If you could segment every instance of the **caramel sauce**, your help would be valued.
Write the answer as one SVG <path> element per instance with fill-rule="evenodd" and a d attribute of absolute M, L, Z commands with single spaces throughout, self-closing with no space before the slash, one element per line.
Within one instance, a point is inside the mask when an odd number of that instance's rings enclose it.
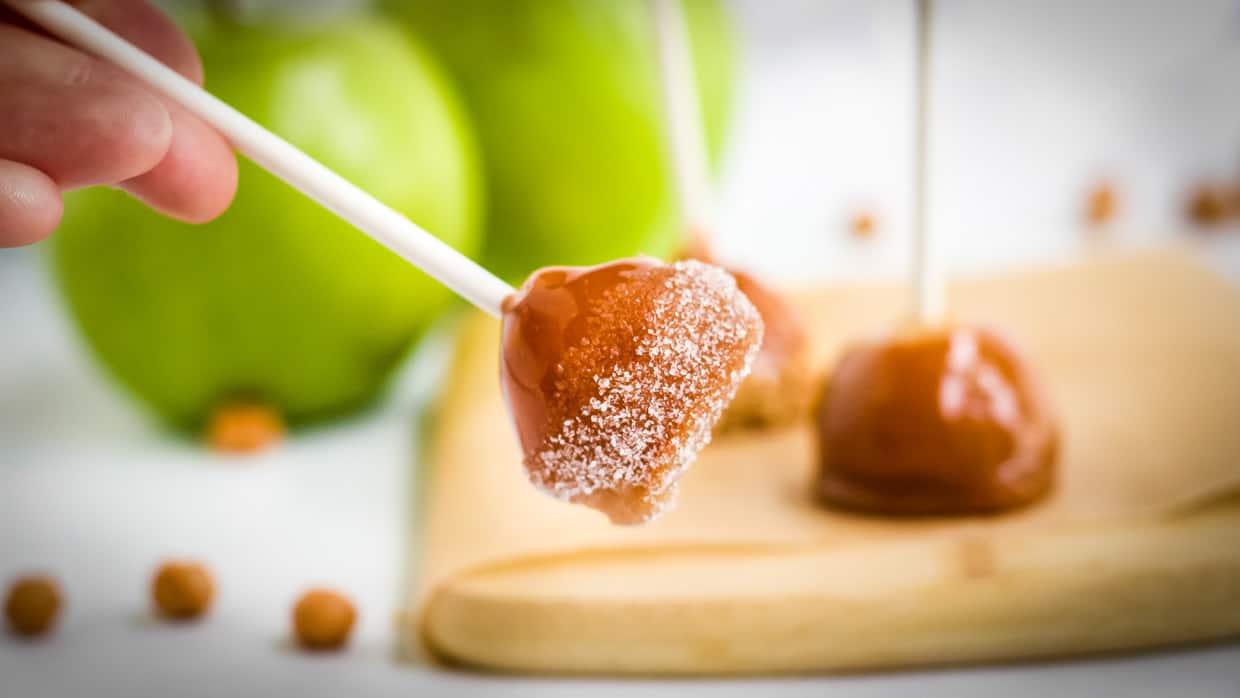
<path fill-rule="evenodd" d="M 1012 346 L 989 330 L 961 327 L 943 331 L 925 331 L 855 348 L 843 357 L 825 389 L 816 414 L 820 455 L 817 494 L 828 503 L 845 508 L 883 514 L 925 515 L 999 512 L 1027 505 L 1046 494 L 1054 482 L 1058 437 L 1048 406 L 1030 369 Z"/>

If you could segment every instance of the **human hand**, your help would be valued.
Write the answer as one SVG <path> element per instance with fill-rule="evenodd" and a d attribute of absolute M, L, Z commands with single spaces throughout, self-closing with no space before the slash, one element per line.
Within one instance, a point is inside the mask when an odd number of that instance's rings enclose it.
<path fill-rule="evenodd" d="M 58 226 L 63 209 L 62 192 L 92 185 L 115 185 L 162 213 L 187 222 L 205 222 L 221 214 L 231 201 L 237 184 L 237 165 L 230 147 L 220 135 L 179 106 L 153 92 L 117 68 L 48 37 L 8 9 L 0 6 L 0 247 L 20 246 L 42 239 Z M 165 14 L 144 0 L 79 0 L 73 3 L 82 11 L 195 82 L 202 83 L 202 65 L 192 43 Z"/>

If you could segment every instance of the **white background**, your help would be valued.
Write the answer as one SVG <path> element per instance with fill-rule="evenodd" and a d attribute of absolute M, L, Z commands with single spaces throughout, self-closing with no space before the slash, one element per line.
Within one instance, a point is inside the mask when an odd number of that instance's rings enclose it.
<path fill-rule="evenodd" d="M 45 275 L 41 249 L 0 252 L 0 581 L 32 568 L 51 571 L 63 582 L 69 603 L 58 632 L 44 643 L 26 644 L 0 634 L 0 696 L 421 695 L 578 695 L 585 686 L 619 696 L 633 691 L 680 695 L 718 690 L 848 696 L 918 695 L 989 696 L 1095 695 L 1104 690 L 1130 695 L 1240 696 L 1240 646 L 1084 662 L 878 676 L 729 682 L 589 682 L 488 678 L 399 664 L 392 661 L 393 619 L 403 595 L 408 557 L 416 543 L 417 413 L 443 363 L 442 347 L 429 346 L 409 366 L 381 408 L 338 425 L 298 436 L 274 452 L 252 459 L 220 459 L 157 431 L 96 371 L 64 318 Z M 1084 193 L 1101 177 L 1116 183 L 1122 216 L 1101 245 L 1143 245 L 1170 240 L 1202 241 L 1182 219 L 1184 193 L 1198 178 L 1240 174 L 1240 4 L 1234 0 L 1155 2 L 941 0 L 936 35 L 933 223 L 952 269 L 969 271 L 1083 253 L 1093 245 L 1080 224 Z M 905 1 L 746 0 L 734 3 L 745 51 L 744 73 L 722 188 L 724 253 L 776 278 L 795 280 L 901 274 L 907 263 L 911 12 Z M 286 637 L 288 608 L 298 593 L 311 584 L 333 585 L 351 593 L 362 611 L 355 642 L 341 655 L 305 656 L 289 648 Z M 154 623 L 147 612 L 147 580 L 160 559 L 179 556 L 206 559 L 221 591 L 209 621 L 182 627 Z M 1240 281 L 1240 235 L 1234 230 L 1199 244 L 1204 258 Z M 876 211 L 881 228 L 873 242 L 848 237 L 847 217 L 860 208 Z"/>

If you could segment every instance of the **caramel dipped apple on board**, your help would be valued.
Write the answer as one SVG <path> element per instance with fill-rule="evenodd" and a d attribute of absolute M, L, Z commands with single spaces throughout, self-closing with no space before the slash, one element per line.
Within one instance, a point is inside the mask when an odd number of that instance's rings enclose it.
<path fill-rule="evenodd" d="M 1053 414 L 1034 372 L 1015 345 L 990 329 L 952 323 L 946 319 L 944 282 L 926 220 L 929 47 L 932 0 L 918 0 L 918 91 L 916 96 L 914 236 L 915 249 L 911 283 L 913 322 L 885 339 L 859 344 L 846 351 L 825 383 L 815 414 L 819 461 L 814 493 L 827 505 L 885 515 L 951 515 L 1001 512 L 1031 504 L 1047 494 L 1054 483 L 1059 439 Z"/>

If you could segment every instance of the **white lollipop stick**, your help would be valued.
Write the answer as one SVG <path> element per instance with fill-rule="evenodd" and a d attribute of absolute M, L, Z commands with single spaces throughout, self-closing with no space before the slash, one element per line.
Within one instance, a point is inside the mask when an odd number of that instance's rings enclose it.
<path fill-rule="evenodd" d="M 913 216 L 914 244 L 911 291 L 913 308 L 916 319 L 924 325 L 937 324 L 942 320 L 945 309 L 945 285 L 937 248 L 928 219 L 928 190 L 930 111 L 931 37 L 933 0 L 916 0 L 915 89 L 913 188 Z"/>
<path fill-rule="evenodd" d="M 179 104 L 221 133 L 239 152 L 379 242 L 489 314 L 500 317 L 503 301 L 514 289 L 476 263 L 287 142 L 67 4 L 57 0 L 3 0 L 21 14 L 60 39 L 117 65 Z"/>
<path fill-rule="evenodd" d="M 710 180 L 706 141 L 693 62 L 688 40 L 687 27 L 679 0 L 649 0 L 657 41 L 657 53 L 665 122 L 667 126 L 672 168 L 678 201 L 685 224 L 689 229 L 699 252 L 705 252 L 709 247 L 709 235 L 714 232 L 715 218 L 713 195 Z"/>

